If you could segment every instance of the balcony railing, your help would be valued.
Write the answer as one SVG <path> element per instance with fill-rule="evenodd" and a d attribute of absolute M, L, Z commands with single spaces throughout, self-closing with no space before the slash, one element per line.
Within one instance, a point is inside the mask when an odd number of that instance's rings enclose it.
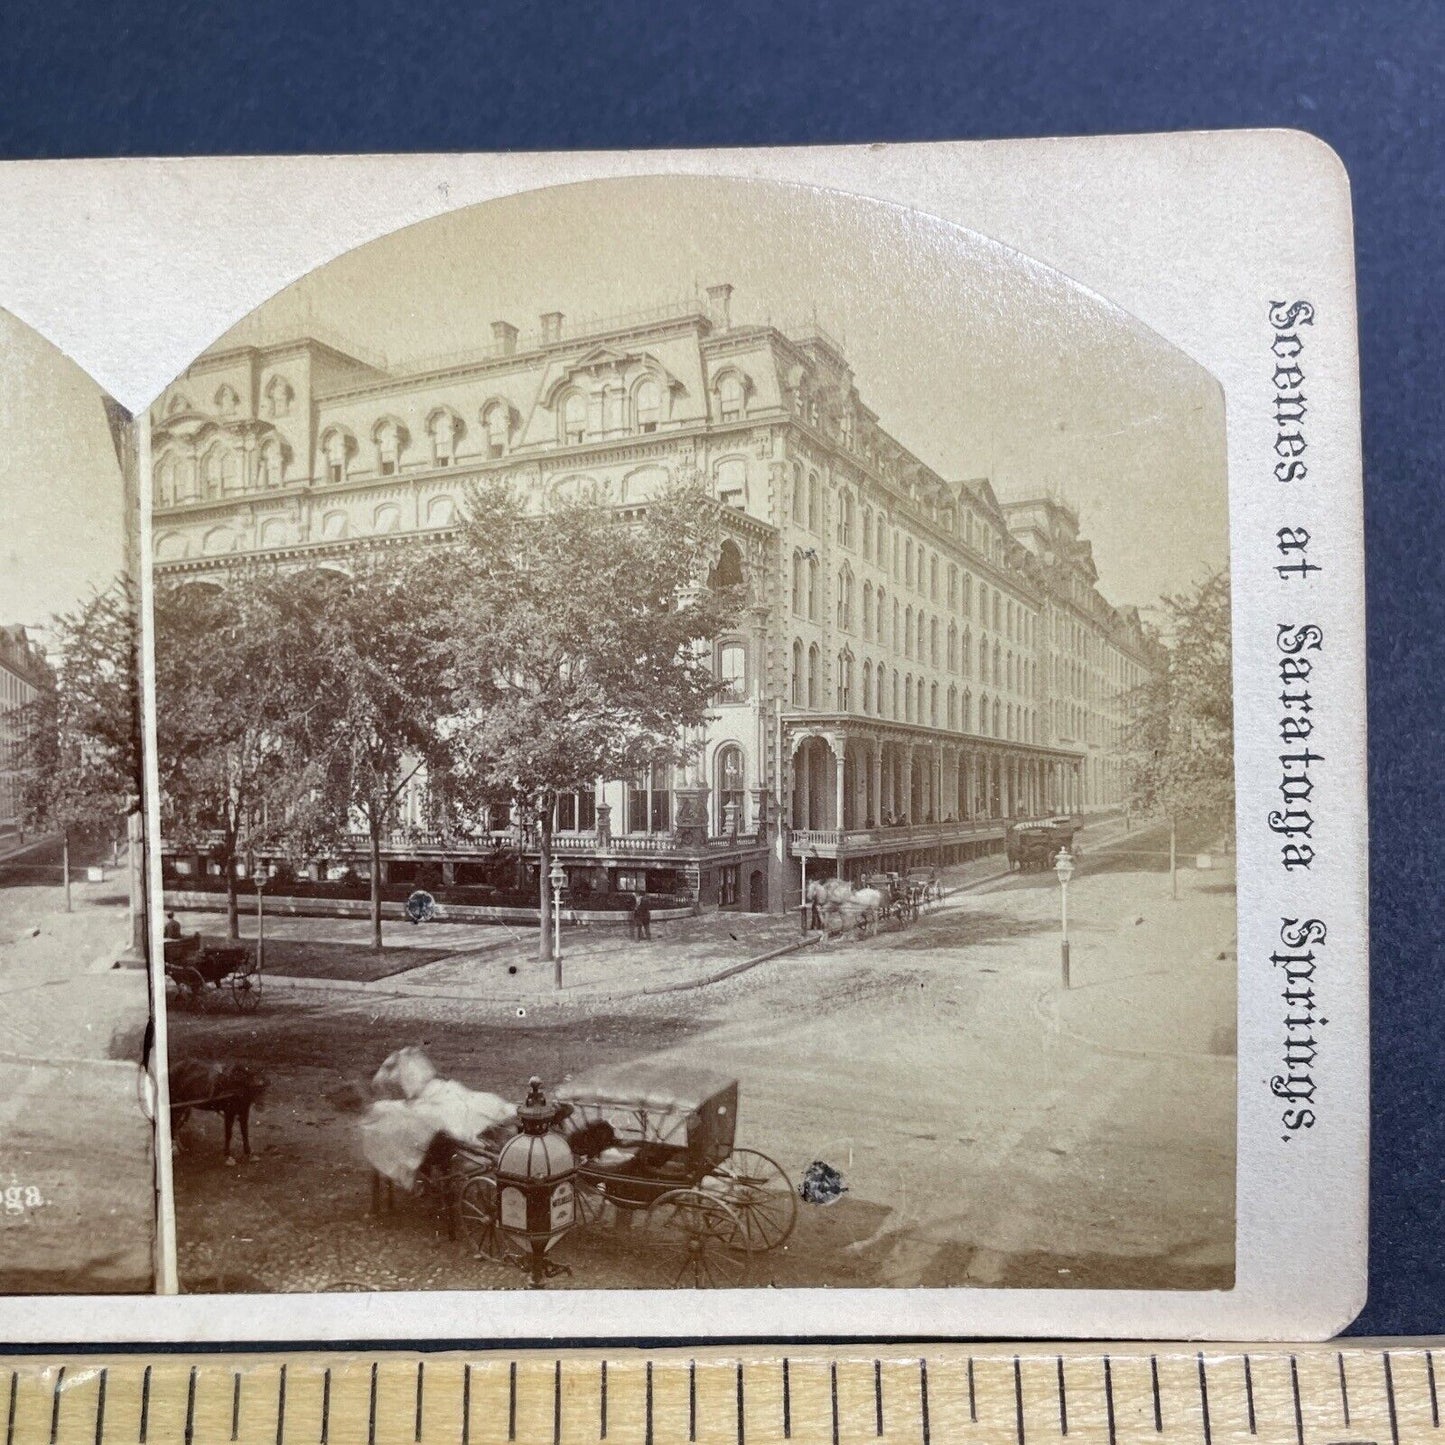
<path fill-rule="evenodd" d="M 860 829 L 792 829 L 789 834 L 790 849 L 795 853 L 813 848 L 854 852 L 910 846 L 926 846 L 967 840 L 1000 832 L 1006 825 L 1007 820 L 999 818 L 964 820 L 949 822 L 910 824 L 888 827 Z"/>

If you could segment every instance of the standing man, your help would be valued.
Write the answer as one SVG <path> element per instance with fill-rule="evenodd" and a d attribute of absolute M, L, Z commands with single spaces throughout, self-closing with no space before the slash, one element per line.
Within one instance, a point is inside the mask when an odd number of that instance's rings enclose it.
<path fill-rule="evenodd" d="M 634 907 L 632 918 L 635 938 L 640 941 L 644 938 L 651 942 L 650 920 L 652 915 L 646 892 L 639 892 Z"/>

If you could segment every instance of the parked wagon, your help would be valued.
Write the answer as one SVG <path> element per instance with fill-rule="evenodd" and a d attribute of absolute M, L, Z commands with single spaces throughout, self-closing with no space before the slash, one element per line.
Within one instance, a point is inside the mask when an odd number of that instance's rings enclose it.
<path fill-rule="evenodd" d="M 561 1123 L 577 1158 L 575 1186 L 579 1226 L 594 1227 L 641 1215 L 649 1231 L 649 1243 L 662 1265 L 665 1285 L 734 1287 L 746 1282 L 753 1256 L 784 1244 L 797 1222 L 797 1196 L 784 1170 L 773 1158 L 735 1143 L 739 1087 L 736 1079 L 678 1066 L 636 1065 L 572 1082 L 556 1092 L 565 1112 Z M 496 1149 L 463 1147 L 450 1161 L 448 1173 L 464 1172 L 456 1197 L 459 1221 L 476 1252 L 496 1259 L 502 1252 L 497 1216 Z"/>
<path fill-rule="evenodd" d="M 197 1009 L 204 1008 L 208 1002 L 220 995 L 228 994 L 239 1012 L 252 1012 L 260 1005 L 262 990 L 262 976 L 255 956 L 249 947 L 241 944 L 207 945 L 198 932 L 179 939 L 167 939 L 164 943 L 164 963 L 167 980 L 176 986 L 178 1003 Z"/>
<path fill-rule="evenodd" d="M 1080 827 L 1072 817 L 1059 816 L 1046 819 L 1017 822 L 1009 825 L 1006 831 L 1006 853 L 1010 868 L 1024 872 L 1045 870 L 1051 867 L 1060 851 L 1066 850 L 1078 856 L 1075 840 Z"/>

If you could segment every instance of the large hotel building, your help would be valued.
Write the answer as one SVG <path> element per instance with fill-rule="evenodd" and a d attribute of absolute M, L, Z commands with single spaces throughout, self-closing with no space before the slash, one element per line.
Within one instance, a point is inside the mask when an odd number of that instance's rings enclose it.
<path fill-rule="evenodd" d="M 593 492 L 624 508 L 644 508 L 654 489 L 682 475 L 703 477 L 729 510 L 718 576 L 745 583 L 748 602 L 734 632 L 717 642 L 716 667 L 724 692 L 692 766 L 631 780 L 607 780 L 558 802 L 557 843 L 572 879 L 594 886 L 690 891 L 702 905 L 774 910 L 797 903 L 801 870 L 851 875 L 997 849 L 1008 817 L 1110 809 L 1121 801 L 1125 701 L 1160 658 L 1136 612 L 1107 603 L 1074 511 L 1050 496 L 1000 504 L 987 480 L 946 481 L 887 432 L 859 395 L 844 350 L 817 326 L 734 325 L 729 286 L 713 286 L 704 300 L 568 328 L 561 313 L 544 314 L 534 336 L 495 320 L 487 350 L 398 369 L 310 333 L 281 343 L 210 350 L 152 408 L 156 579 L 216 583 L 243 561 L 344 568 L 360 548 L 449 541 L 471 479 L 501 475 L 544 499 Z M 402 879 L 422 860 L 441 861 L 447 877 L 464 881 L 472 852 L 424 835 L 414 799 L 387 849 L 387 874 Z M 478 835 L 476 855 L 517 838 Z"/>
<path fill-rule="evenodd" d="M 21 729 L 23 725 L 23 711 L 37 696 L 45 683 L 48 667 L 41 652 L 29 638 L 23 625 L 0 626 L 0 852 L 23 840 L 24 828 L 23 777 L 20 768 Z"/>

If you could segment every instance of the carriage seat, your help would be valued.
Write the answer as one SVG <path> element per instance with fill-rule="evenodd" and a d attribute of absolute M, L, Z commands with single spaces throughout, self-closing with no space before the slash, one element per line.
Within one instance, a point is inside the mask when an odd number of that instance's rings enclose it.
<path fill-rule="evenodd" d="M 201 935 L 198 931 L 175 939 L 164 940 L 164 960 L 166 965 L 171 966 L 192 963 L 200 954 Z"/>

